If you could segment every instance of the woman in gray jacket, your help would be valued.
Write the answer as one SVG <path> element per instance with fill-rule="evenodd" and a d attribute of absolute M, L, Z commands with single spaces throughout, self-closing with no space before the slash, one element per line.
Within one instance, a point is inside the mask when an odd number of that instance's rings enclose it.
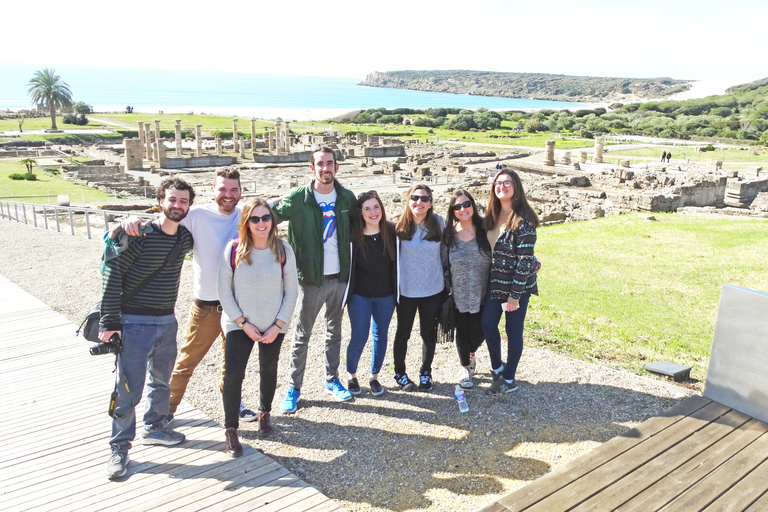
<path fill-rule="evenodd" d="M 277 228 L 273 213 L 267 202 L 257 197 L 249 200 L 243 208 L 238 230 L 239 238 L 226 246 L 219 265 L 218 286 L 219 299 L 223 308 L 222 327 L 226 334 L 223 400 L 225 415 L 226 452 L 236 458 L 243 452 L 237 434 L 242 385 L 249 356 L 255 344 L 259 346 L 260 384 L 258 422 L 260 435 L 266 436 L 273 432 L 269 417 L 276 388 L 278 359 L 281 345 L 294 310 L 298 294 L 298 286 L 295 257 L 291 247 L 277 236 Z"/>

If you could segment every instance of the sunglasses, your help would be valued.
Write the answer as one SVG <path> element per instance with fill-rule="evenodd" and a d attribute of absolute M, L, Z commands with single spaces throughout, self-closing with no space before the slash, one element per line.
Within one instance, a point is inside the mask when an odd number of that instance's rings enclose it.
<path fill-rule="evenodd" d="M 463 208 L 468 209 L 472 206 L 471 201 L 467 200 L 462 203 L 457 203 L 452 206 L 453 211 L 459 211 Z"/>
<path fill-rule="evenodd" d="M 262 216 L 254 215 L 249 217 L 248 220 L 252 223 L 256 224 L 260 221 L 263 221 L 265 223 L 272 221 L 272 214 L 266 214 Z"/>
<path fill-rule="evenodd" d="M 431 200 L 430 196 L 426 195 L 411 195 L 410 198 L 412 201 L 417 202 L 420 200 L 425 203 L 430 202 L 431 202 Z"/>
<path fill-rule="evenodd" d="M 507 180 L 503 181 L 495 181 L 494 184 L 496 188 L 504 187 L 508 188 L 509 187 L 512 185 L 512 181 L 510 180 Z"/>

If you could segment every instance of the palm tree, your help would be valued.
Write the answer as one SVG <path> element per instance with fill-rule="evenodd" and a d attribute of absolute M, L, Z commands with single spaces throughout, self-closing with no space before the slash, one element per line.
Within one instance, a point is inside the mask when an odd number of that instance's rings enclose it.
<path fill-rule="evenodd" d="M 39 70 L 34 73 L 33 77 L 28 83 L 29 88 L 28 92 L 31 98 L 33 104 L 41 104 L 47 107 L 50 111 L 53 130 L 57 129 L 55 116 L 57 108 L 68 108 L 72 106 L 72 94 L 68 84 L 62 81 L 60 76 L 55 74 L 55 70 L 46 68 L 41 71 Z"/>
<path fill-rule="evenodd" d="M 35 160 L 31 158 L 26 158 L 24 159 L 19 161 L 19 163 L 25 165 L 27 169 L 27 173 L 30 174 L 32 173 L 32 169 L 36 164 L 36 160 Z"/>

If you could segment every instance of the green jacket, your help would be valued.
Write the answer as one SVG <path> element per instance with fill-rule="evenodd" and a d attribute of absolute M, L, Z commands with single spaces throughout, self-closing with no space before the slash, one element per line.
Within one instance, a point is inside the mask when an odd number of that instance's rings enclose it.
<path fill-rule="evenodd" d="M 314 179 L 310 184 L 292 189 L 273 209 L 277 217 L 277 222 L 289 221 L 288 240 L 295 252 L 299 281 L 308 285 L 322 286 L 324 280 L 323 241 L 323 220 L 322 211 L 314 196 L 313 189 Z M 340 281 L 347 281 L 349 277 L 350 263 L 350 255 L 351 221 L 356 209 L 356 197 L 351 191 L 343 187 L 338 181 L 334 181 L 337 198 L 334 208 L 340 265 Z"/>

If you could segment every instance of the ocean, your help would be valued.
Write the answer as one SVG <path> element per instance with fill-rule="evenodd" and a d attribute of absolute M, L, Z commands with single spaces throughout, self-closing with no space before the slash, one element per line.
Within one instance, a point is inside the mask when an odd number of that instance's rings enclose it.
<path fill-rule="evenodd" d="M 433 108 L 442 107 L 476 109 L 482 107 L 494 110 L 582 108 L 582 104 L 551 101 L 461 95 L 357 86 L 363 78 L 316 77 L 218 72 L 71 66 L 56 66 L 55 71 L 70 87 L 75 101 L 83 101 L 93 106 L 96 112 L 123 111 L 129 104 L 137 112 L 157 112 L 229 115 L 270 119 L 278 117 L 288 120 L 321 120 L 357 109 L 380 108 Z M 44 66 L 0 63 L 0 110 L 30 108 L 27 83 L 34 72 Z"/>

